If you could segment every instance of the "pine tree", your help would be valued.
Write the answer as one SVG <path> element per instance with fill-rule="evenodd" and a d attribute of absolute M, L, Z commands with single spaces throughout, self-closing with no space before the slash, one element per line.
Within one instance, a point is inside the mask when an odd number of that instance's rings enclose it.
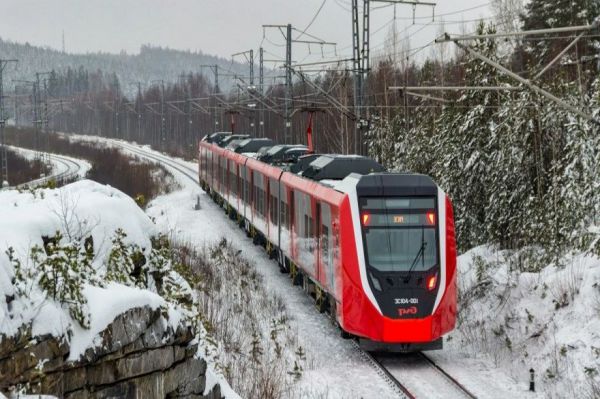
<path fill-rule="evenodd" d="M 67 308 L 72 318 L 85 328 L 89 328 L 89 313 L 87 309 L 87 300 L 82 292 L 85 282 L 94 281 L 95 270 L 92 266 L 93 254 L 93 246 L 90 250 L 89 240 L 79 240 L 74 242 L 62 243 L 63 237 L 61 233 L 57 232 L 42 249 L 38 246 L 33 247 L 31 251 L 31 259 L 39 273 L 38 284 L 50 299 L 57 301 Z"/>
<path fill-rule="evenodd" d="M 115 235 L 112 239 L 112 247 L 108 257 L 106 276 L 107 280 L 121 283 L 130 286 L 137 286 L 142 288 L 146 288 L 146 275 L 142 269 L 145 259 L 141 250 L 136 244 L 128 245 L 123 242 L 127 236 L 125 232 L 121 229 L 117 229 Z"/>
<path fill-rule="evenodd" d="M 591 24 L 595 18 L 600 15 L 600 3 L 596 0 L 531 0 L 525 6 L 525 12 L 521 17 L 523 30 L 545 29 L 569 26 L 577 26 Z M 545 36 L 540 40 L 527 41 L 524 45 L 524 50 L 529 56 L 529 65 L 544 65 L 560 52 L 573 38 L 564 38 L 565 34 L 558 33 Z M 579 44 L 580 56 L 595 54 L 596 50 L 597 39 Z"/>
<path fill-rule="evenodd" d="M 463 248 L 468 248 L 488 241 L 487 228 L 489 221 L 487 215 L 490 194 L 494 189 L 490 177 L 489 165 L 494 147 L 489 144 L 491 132 L 499 123 L 495 115 L 495 109 L 498 105 L 503 94 L 487 91 L 468 91 L 459 98 L 456 107 L 446 107 L 437 123 L 440 127 L 438 136 L 435 140 L 435 165 L 432 171 L 441 186 L 447 189 L 454 203 L 455 211 L 458 216 L 456 224 L 459 245 Z M 496 86 L 503 82 L 494 67 L 468 56 L 465 69 L 467 85 L 483 85 Z M 479 40 L 474 43 L 474 49 L 492 59 L 496 58 L 496 45 L 494 40 Z M 477 30 L 477 34 L 494 34 L 496 29 L 492 26 L 480 23 Z"/>

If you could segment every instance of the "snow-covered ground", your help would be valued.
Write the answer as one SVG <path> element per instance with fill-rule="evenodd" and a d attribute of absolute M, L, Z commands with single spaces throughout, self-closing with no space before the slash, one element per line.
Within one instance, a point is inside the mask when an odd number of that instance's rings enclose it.
<path fill-rule="evenodd" d="M 138 156 L 140 150 L 149 155 L 164 160 L 164 164 L 178 179 L 182 189 L 157 198 L 148 205 L 147 212 L 157 222 L 157 227 L 164 232 L 198 244 L 217 242 L 224 236 L 242 250 L 242 256 L 252 259 L 263 276 L 268 289 L 285 299 L 288 309 L 294 318 L 293 325 L 297 332 L 298 338 L 306 348 L 310 366 L 304 373 L 298 384 L 298 390 L 306 397 L 369 397 L 385 398 L 397 396 L 385 382 L 365 360 L 351 343 L 342 339 L 338 331 L 327 318 L 316 311 L 312 301 L 301 289 L 292 286 L 287 276 L 279 273 L 276 263 L 268 258 L 262 248 L 255 246 L 236 225 L 225 216 L 222 209 L 211 200 L 190 176 L 196 176 L 197 164 L 163 155 L 146 147 L 141 147 L 112 140 L 109 145 L 120 146 L 127 152 L 133 151 Z M 495 363 L 489 358 L 480 354 L 467 352 L 458 342 L 454 332 L 445 350 L 438 353 L 431 352 L 432 357 L 469 389 L 481 398 L 538 397 L 538 395 L 528 393 L 528 375 L 520 375 Z M 461 269 L 467 267 L 467 257 L 459 259 Z M 193 210 L 199 197 L 201 210 Z"/>
<path fill-rule="evenodd" d="M 79 359 L 86 349 L 98 345 L 98 334 L 108 326 L 118 315 L 134 307 L 167 308 L 169 316 L 167 322 L 175 329 L 186 313 L 180 306 L 167 300 L 151 290 L 114 282 L 103 281 L 106 275 L 108 259 L 114 246 L 113 239 L 118 228 L 126 234 L 123 240 L 124 245 L 136 244 L 148 259 L 153 259 L 151 238 L 160 232 L 148 216 L 136 204 L 132 198 L 113 188 L 88 180 L 82 180 L 57 189 L 38 189 L 21 192 L 17 190 L 0 190 L 0 299 L 0 334 L 11 337 L 24 325 L 31 325 L 33 336 L 51 335 L 69 340 L 70 347 L 69 360 Z M 69 277 L 58 277 L 59 285 L 70 279 L 77 282 L 85 301 L 83 307 L 85 313 L 89 314 L 89 328 L 84 328 L 71 312 L 73 302 L 55 300 L 48 292 L 43 290 L 40 276 L 44 274 L 39 268 L 45 259 L 61 260 L 60 265 L 52 263 L 50 267 L 57 269 L 76 257 L 76 264 L 83 256 L 83 240 L 93 248 L 90 275 L 78 271 L 80 266 L 68 270 Z M 63 237 L 55 246 L 63 249 L 52 255 L 44 254 L 44 238 L 55 237 L 58 231 Z M 236 398 L 222 378 L 216 375 L 210 375 L 210 383 L 221 383 L 223 392 L 229 393 L 227 398 Z M 35 261 L 33 247 L 40 248 Z M 76 255 L 68 251 L 72 248 L 76 248 Z"/>
<path fill-rule="evenodd" d="M 600 259 L 590 255 L 579 254 L 565 257 L 560 262 L 561 266 L 549 265 L 537 273 L 518 272 L 519 264 L 515 254 L 507 251 L 499 251 L 489 247 L 478 247 L 459 257 L 460 318 L 462 322 L 459 329 L 451 334 L 447 351 L 432 355 L 442 366 L 455 371 L 456 377 L 460 379 L 466 369 L 459 364 L 466 362 L 475 364 L 484 362 L 505 372 L 507 379 L 498 383 L 524 388 L 529 380 L 529 369 L 534 368 L 537 390 L 545 397 L 561 398 L 565 397 L 600 398 Z"/>

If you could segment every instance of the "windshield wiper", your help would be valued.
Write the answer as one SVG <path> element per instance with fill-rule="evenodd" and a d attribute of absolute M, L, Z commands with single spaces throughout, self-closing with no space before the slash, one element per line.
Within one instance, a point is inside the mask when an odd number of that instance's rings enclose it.
<path fill-rule="evenodd" d="M 422 237 L 421 244 L 420 248 L 415 257 L 409 269 L 406 277 L 404 280 L 405 284 L 409 282 L 412 276 L 412 273 L 420 257 L 421 258 L 422 258 L 424 264 L 424 253 L 427 244 L 424 238 L 424 230 L 422 227 Z"/>

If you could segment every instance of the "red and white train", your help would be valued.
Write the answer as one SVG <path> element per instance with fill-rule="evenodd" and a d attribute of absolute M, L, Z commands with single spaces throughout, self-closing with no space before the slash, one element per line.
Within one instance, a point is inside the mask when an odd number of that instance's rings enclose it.
<path fill-rule="evenodd" d="M 452 205 L 446 194 L 427 176 L 414 174 L 374 173 L 363 175 L 352 173 L 340 180 L 321 183 L 205 141 L 199 143 L 199 178 L 201 186 L 259 243 L 263 244 L 270 255 L 278 260 L 281 270 L 289 272 L 295 284 L 301 284 L 315 298 L 317 306 L 321 311 L 329 310 L 345 337 L 357 337 L 365 350 L 402 352 L 442 348 L 442 335 L 454 329 L 457 311 L 456 292 L 456 250 Z"/>

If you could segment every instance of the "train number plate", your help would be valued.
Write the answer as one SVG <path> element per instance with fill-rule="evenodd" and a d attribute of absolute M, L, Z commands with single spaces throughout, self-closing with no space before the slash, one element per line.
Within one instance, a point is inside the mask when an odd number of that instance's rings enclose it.
<path fill-rule="evenodd" d="M 394 298 L 394 304 L 397 305 L 401 305 L 410 304 L 414 305 L 419 303 L 418 298 Z"/>

